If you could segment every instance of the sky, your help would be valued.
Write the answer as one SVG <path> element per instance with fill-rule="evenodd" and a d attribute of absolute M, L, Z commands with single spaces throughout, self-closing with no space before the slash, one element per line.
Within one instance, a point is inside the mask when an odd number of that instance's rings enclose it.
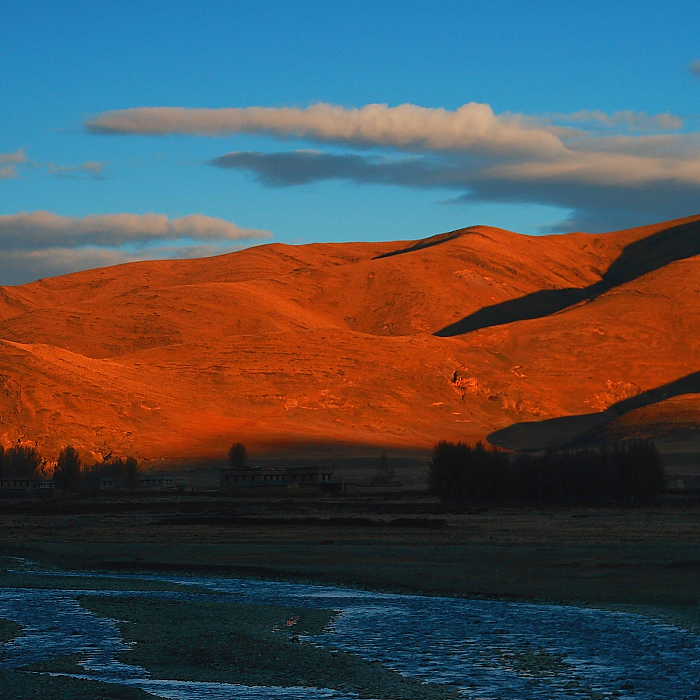
<path fill-rule="evenodd" d="M 0 132 L 0 284 L 14 284 L 81 269 L 135 260 L 213 255 L 263 243 L 415 239 L 479 223 L 534 235 L 575 231 L 601 232 L 700 213 L 700 6 L 695 2 L 536 2 L 329 2 L 164 1 L 44 2 L 5 0 L 3 11 Z"/>

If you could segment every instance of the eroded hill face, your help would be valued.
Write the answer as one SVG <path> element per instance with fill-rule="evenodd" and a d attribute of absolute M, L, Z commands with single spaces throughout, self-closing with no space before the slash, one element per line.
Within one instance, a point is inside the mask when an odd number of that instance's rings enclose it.
<path fill-rule="evenodd" d="M 700 216 L 622 232 L 532 237 L 487 227 L 473 227 L 417 241 L 263 246 L 208 259 L 146 262 L 88 271 L 0 290 L 0 440 L 33 439 L 47 454 L 70 442 L 92 452 L 132 453 L 153 459 L 221 455 L 234 439 L 259 450 L 305 443 L 429 448 L 439 439 L 482 439 L 496 431 L 495 443 L 554 443 L 611 422 L 643 431 L 672 419 L 675 396 L 695 395 L 693 386 L 626 410 L 624 400 L 674 382 L 700 370 Z M 548 420 L 579 416 L 567 424 L 548 424 Z"/>

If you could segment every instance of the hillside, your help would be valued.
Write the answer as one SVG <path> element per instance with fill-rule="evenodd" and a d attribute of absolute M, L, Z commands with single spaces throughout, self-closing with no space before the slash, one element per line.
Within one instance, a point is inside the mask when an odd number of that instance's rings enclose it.
<path fill-rule="evenodd" d="M 608 428 L 616 434 L 671 434 L 677 412 L 686 439 L 697 430 L 698 382 L 683 380 L 700 369 L 700 216 L 607 234 L 528 236 L 479 225 L 415 241 L 261 246 L 213 258 L 135 263 L 83 272 L 0 289 L 0 442 L 31 438 L 48 454 L 69 442 L 96 454 L 112 451 L 168 460 L 221 455 L 232 440 L 240 440 L 259 451 L 323 447 L 376 451 L 378 445 L 422 451 L 441 439 L 491 439 L 497 444 L 535 448 L 574 440 Z"/>

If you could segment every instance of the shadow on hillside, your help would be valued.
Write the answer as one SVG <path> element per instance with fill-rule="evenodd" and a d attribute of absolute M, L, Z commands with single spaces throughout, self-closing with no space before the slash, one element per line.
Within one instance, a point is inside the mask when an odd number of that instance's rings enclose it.
<path fill-rule="evenodd" d="M 604 411 L 594 413 L 566 416 L 547 420 L 516 423 L 506 428 L 491 433 L 488 437 L 488 441 L 495 446 L 516 450 L 533 451 L 562 448 L 585 440 L 590 434 L 617 418 L 633 410 L 661 402 L 672 397 L 689 394 L 700 394 L 700 372 L 694 372 L 683 377 L 661 386 L 617 402 Z"/>
<path fill-rule="evenodd" d="M 465 229 L 459 229 L 454 231 L 433 236 L 426 240 L 421 240 L 407 247 L 383 253 L 372 258 L 374 260 L 385 258 L 412 252 L 436 246 L 450 241 L 460 237 Z"/>
<path fill-rule="evenodd" d="M 464 318 L 434 333 L 437 337 L 449 337 L 460 335 L 482 328 L 550 315 L 579 303 L 591 301 L 616 286 L 624 284 L 673 262 L 700 254 L 700 221 L 693 221 L 666 229 L 628 245 L 605 273 L 600 281 L 583 288 L 570 288 L 542 290 L 522 297 L 483 308 Z"/>

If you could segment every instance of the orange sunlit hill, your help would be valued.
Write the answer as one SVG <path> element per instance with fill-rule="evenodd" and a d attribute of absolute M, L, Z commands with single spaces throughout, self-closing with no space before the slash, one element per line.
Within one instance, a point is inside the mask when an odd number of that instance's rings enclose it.
<path fill-rule="evenodd" d="M 135 454 L 143 458 L 179 459 L 222 455 L 234 439 L 259 451 L 280 450 L 299 444 L 429 449 L 436 441 L 486 439 L 503 447 L 536 448 L 606 435 L 653 435 L 661 440 L 692 439 L 700 425 L 700 256 L 700 216 L 610 233 L 528 236 L 485 226 L 475 226 L 415 241 L 291 245 L 270 244 L 212 258 L 134 263 L 83 272 L 0 289 L 0 441 L 33 440 L 47 453 L 70 443 L 85 451 Z"/>

